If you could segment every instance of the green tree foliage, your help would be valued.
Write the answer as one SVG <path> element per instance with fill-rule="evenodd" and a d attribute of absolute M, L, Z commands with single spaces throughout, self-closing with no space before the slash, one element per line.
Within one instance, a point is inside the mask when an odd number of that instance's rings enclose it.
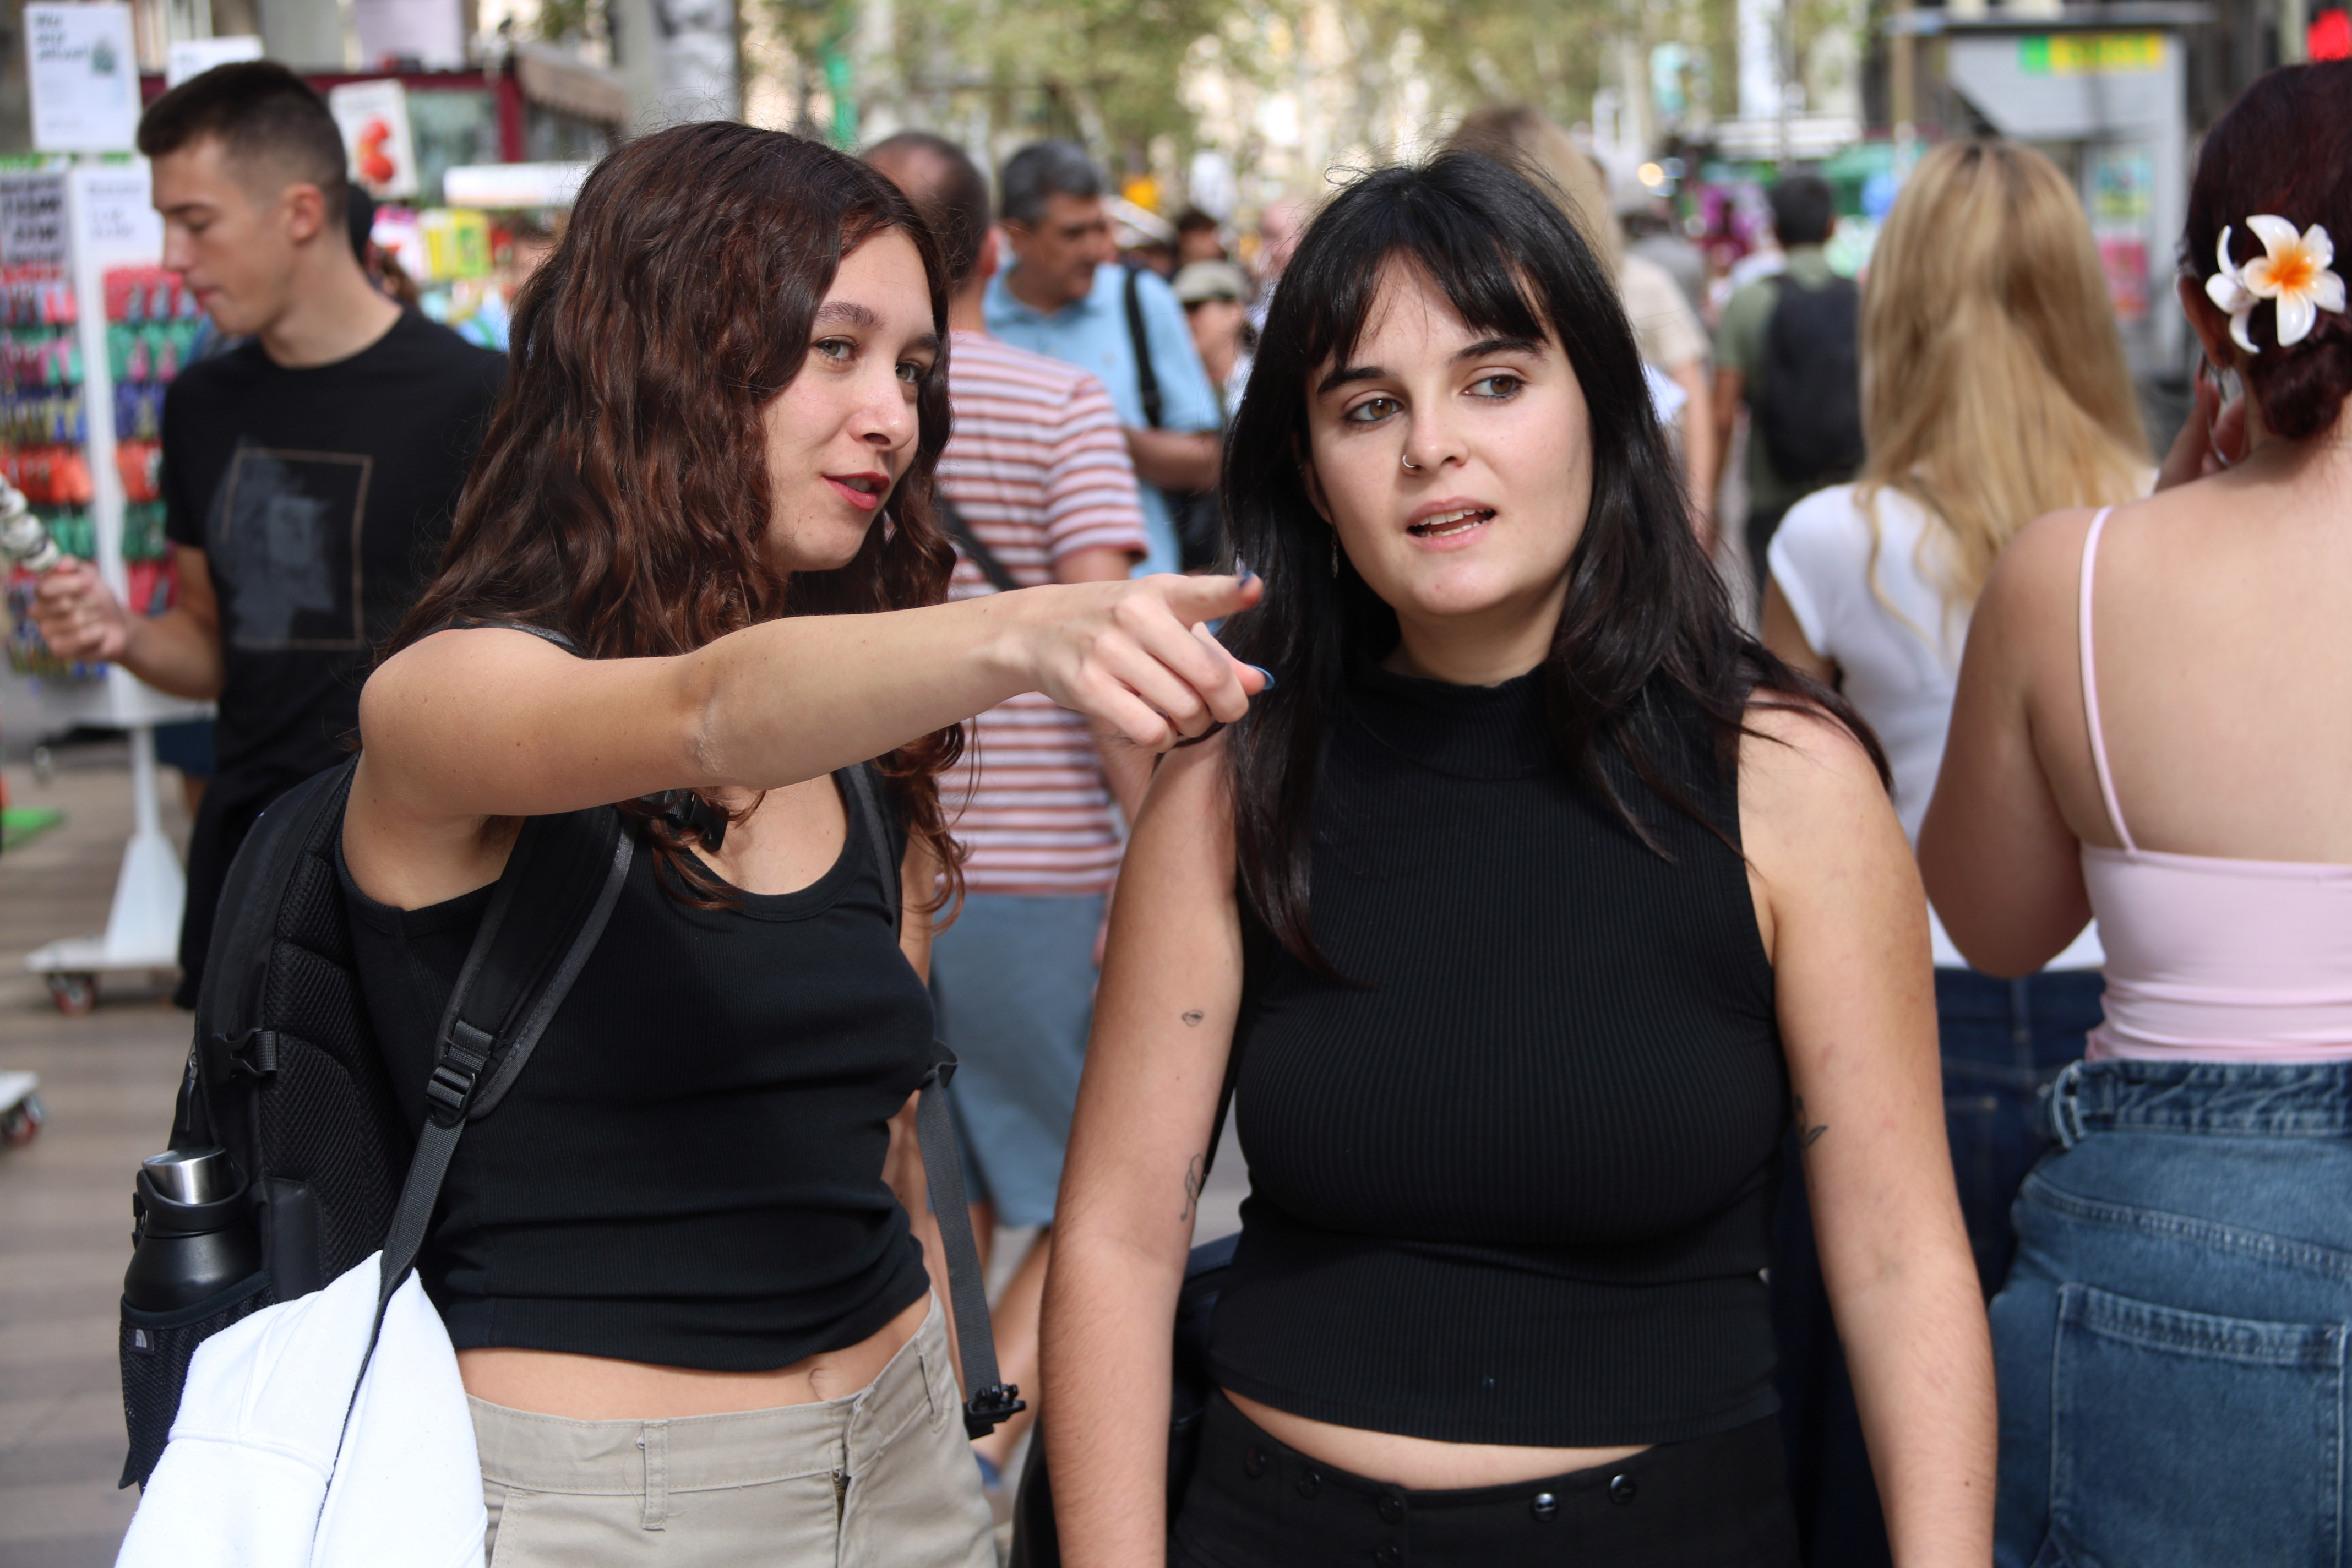
<path fill-rule="evenodd" d="M 1076 138 L 1132 173 L 1144 172 L 1145 150 L 1160 136 L 1190 144 L 1195 119 L 1181 99 L 1181 70 L 1197 40 L 1220 32 L 1244 14 L 1241 0 L 904 0 L 893 10 L 893 35 L 886 45 L 908 99 L 930 111 L 925 117 L 947 124 L 983 116 L 992 141 L 1032 134 Z"/>

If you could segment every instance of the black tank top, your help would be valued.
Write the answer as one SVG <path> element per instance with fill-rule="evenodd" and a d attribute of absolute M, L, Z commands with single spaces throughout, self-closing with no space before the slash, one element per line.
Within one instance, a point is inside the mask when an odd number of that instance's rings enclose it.
<path fill-rule="evenodd" d="M 494 1113 L 468 1128 L 452 1163 L 421 1272 L 457 1348 L 516 1346 L 723 1372 L 769 1370 L 867 1339 L 929 1289 L 904 1211 L 882 1179 L 887 1121 L 920 1083 L 929 1060 L 933 1020 L 928 994 L 899 950 L 882 878 L 896 878 L 904 840 L 876 847 L 841 777 L 849 827 L 842 856 L 813 886 L 788 895 L 736 894 L 737 907 L 711 911 L 683 903 L 657 883 L 652 854 L 639 852 L 600 942 L 517 1082 Z M 412 1129 L 421 1128 L 440 1014 L 491 892 L 488 887 L 419 910 L 399 911 L 362 895 L 343 871 L 358 968 L 387 1064 Z"/>
<path fill-rule="evenodd" d="M 1775 1020 L 1773 983 L 1740 854 L 1736 792 L 1696 721 L 1671 735 L 1674 765 L 1723 838 L 1650 795 L 1612 751 L 1610 774 L 1672 858 L 1653 852 L 1575 783 L 1549 738 L 1538 675 L 1490 689 L 1454 687 L 1365 669 L 1336 711 L 1313 816 L 1312 926 L 1324 955 L 1361 988 L 1320 980 L 1257 931 L 1251 940 L 1236 1116 L 1252 1183 L 1236 1257 L 1213 1322 L 1213 1367 L 1222 1385 L 1289 1413 L 1350 1426 L 1449 1441 L 1562 1447 L 1668 1442 L 1724 1431 L 1775 1410 L 1766 1284 L 1788 1084 Z"/>

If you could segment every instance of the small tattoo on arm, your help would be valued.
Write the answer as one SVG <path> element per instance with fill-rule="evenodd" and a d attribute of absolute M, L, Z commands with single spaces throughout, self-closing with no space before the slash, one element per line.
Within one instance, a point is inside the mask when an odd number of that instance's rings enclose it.
<path fill-rule="evenodd" d="M 1192 1158 L 1184 1179 L 1185 1205 L 1180 1217 L 1180 1221 L 1190 1221 L 1194 1215 L 1204 1186 L 1203 1156 L 1196 1154 Z"/>
<path fill-rule="evenodd" d="M 1189 1026 L 1196 1026 L 1203 1021 L 1204 1014 L 1202 1010 L 1196 1009 L 1186 1011 L 1181 1015 L 1181 1021 Z"/>
<path fill-rule="evenodd" d="M 1809 1149 L 1829 1130 L 1825 1123 L 1808 1126 L 1803 1098 L 1800 1095 L 1793 1097 L 1793 1115 L 1801 1150 Z"/>

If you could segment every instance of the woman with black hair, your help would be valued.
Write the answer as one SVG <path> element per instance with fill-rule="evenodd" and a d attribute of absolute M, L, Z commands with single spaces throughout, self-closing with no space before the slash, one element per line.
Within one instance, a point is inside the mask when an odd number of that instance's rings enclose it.
<path fill-rule="evenodd" d="M 1853 1367 L 1899 1563 L 1983 1563 L 1989 1556 L 1994 1415 L 1985 1321 L 1945 1149 L 1924 901 L 1873 740 L 1845 705 L 1744 637 L 1697 546 L 1610 280 L 1557 208 L 1520 174 L 1472 154 L 1371 174 L 1335 199 L 1306 236 L 1277 292 L 1225 469 L 1237 553 L 1265 578 L 1265 599 L 1225 626 L 1229 647 L 1276 677 L 1244 719 L 1162 765 L 1129 849 L 1066 1172 L 1045 1324 L 1049 1442 L 1064 1559 L 1074 1564 L 1519 1563 L 1774 1564 L 1797 1561 L 1780 1470 L 1765 1283 L 1781 1132 L 1794 1106 L 1827 1277 Z M 1171 1321 L 1219 1088 L 1233 1051 L 1253 1191 L 1211 1339 L 1217 1396 L 1170 1542 L 1161 1505 Z"/>

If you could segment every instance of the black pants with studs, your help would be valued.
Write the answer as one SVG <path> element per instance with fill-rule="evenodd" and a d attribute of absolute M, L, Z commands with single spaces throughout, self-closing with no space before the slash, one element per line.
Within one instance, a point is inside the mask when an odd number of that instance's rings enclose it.
<path fill-rule="evenodd" d="M 1781 1440 L 1776 1419 L 1768 1417 L 1719 1435 L 1657 1447 L 1612 1465 L 1514 1485 L 1457 1490 L 1411 1490 L 1335 1469 L 1280 1444 L 1220 1395 L 1206 1414 L 1199 1464 L 1178 1514 L 1170 1568 L 1508 1568 L 1534 1564 L 1616 1568 L 1797 1568 L 1795 1521 L 1784 1484 Z"/>

